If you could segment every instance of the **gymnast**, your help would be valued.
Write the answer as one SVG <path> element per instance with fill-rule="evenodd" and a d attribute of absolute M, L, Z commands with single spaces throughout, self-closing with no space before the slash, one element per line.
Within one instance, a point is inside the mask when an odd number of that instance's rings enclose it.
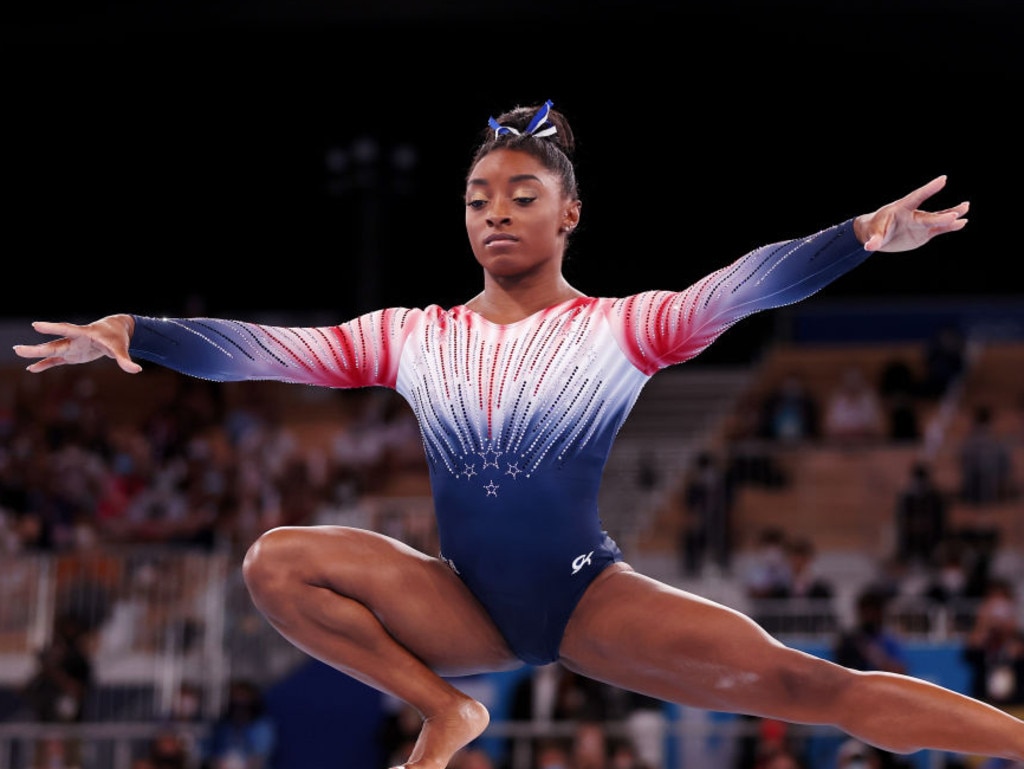
<path fill-rule="evenodd" d="M 852 670 L 784 645 L 744 614 L 635 572 L 601 525 L 597 503 L 603 469 L 617 432 L 648 379 L 661 369 L 691 360 L 743 317 L 806 299 L 878 252 L 910 251 L 967 225 L 968 202 L 934 212 L 919 208 L 947 184 L 941 175 L 899 199 L 810 235 L 758 247 L 681 291 L 653 290 L 615 298 L 590 296 L 567 282 L 562 269 L 565 250 L 581 219 L 571 124 L 550 103 L 516 108 L 489 120 L 469 165 L 465 186 L 465 221 L 470 247 L 483 273 L 483 291 L 458 306 L 394 307 L 373 311 L 332 327 L 284 327 L 213 318 L 158 318 L 120 312 L 89 323 L 35 322 L 34 331 L 57 339 L 14 347 L 33 372 L 110 357 L 128 374 L 141 371 L 140 360 L 213 381 L 272 380 L 335 388 L 384 387 L 400 392 L 418 418 L 432 489 L 441 552 L 428 555 L 376 532 L 336 526 L 286 526 L 265 531 L 248 549 L 241 568 L 254 603 L 283 637 L 318 660 L 416 708 L 424 722 L 404 769 L 444 769 L 455 752 L 481 735 L 490 722 L 486 707 L 458 689 L 446 678 L 558 661 L 578 674 L 684 706 L 830 726 L 887 751 L 905 753 L 928 749 L 1024 760 L 1024 722 L 994 707 L 913 676 Z"/>

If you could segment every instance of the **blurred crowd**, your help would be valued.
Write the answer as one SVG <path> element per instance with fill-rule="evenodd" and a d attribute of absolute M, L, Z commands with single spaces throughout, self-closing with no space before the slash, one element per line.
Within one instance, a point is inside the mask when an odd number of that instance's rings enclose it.
<path fill-rule="evenodd" d="M 921 348 L 918 362 L 896 354 L 877 370 L 870 370 L 854 359 L 843 364 L 824 389 L 821 380 L 812 385 L 807 371 L 786 370 L 762 389 L 752 389 L 741 400 L 719 445 L 698 452 L 677 485 L 672 505 L 678 511 L 680 572 L 687 577 L 732 573 L 737 548 L 777 552 L 778 567 L 764 566 L 758 579 L 788 582 L 750 588 L 756 597 L 820 597 L 820 587 L 808 584 L 807 568 L 813 559 L 813 532 L 803 532 L 798 540 L 781 545 L 781 532 L 738 532 L 734 520 L 735 499 L 747 486 L 782 491 L 792 484 L 792 469 L 786 466 L 787 449 L 813 447 L 854 451 L 903 446 L 914 451 L 900 485 L 889 500 L 891 551 L 881 556 L 909 573 L 931 572 L 924 578 L 931 583 L 962 569 L 972 570 L 970 590 L 976 598 L 995 550 L 1002 544 L 998 522 L 987 513 L 1007 503 L 1024 503 L 1024 467 L 1018 466 L 1024 447 L 1024 387 L 1015 400 L 994 392 L 986 401 L 984 392 L 963 403 L 958 401 L 969 363 L 964 339 L 956 329 L 943 327 Z M 942 439 L 950 443 L 941 466 L 933 441 L 937 425 L 947 430 Z M 963 428 L 951 431 L 949 413 L 962 412 Z"/>
<path fill-rule="evenodd" d="M 0 548 L 9 553 L 33 551 L 65 552 L 105 545 L 157 543 L 202 548 L 226 547 L 239 554 L 262 532 L 276 525 L 314 522 L 379 489 L 395 469 L 423 463 L 418 431 L 406 406 L 390 391 L 332 391 L 327 395 L 342 404 L 336 410 L 352 419 L 334 420 L 317 445 L 299 439 L 270 383 L 214 383 L 163 372 L 142 373 L 133 394 L 135 419 L 125 420 L 124 403 L 114 402 L 91 376 L 60 377 L 58 372 L 49 378 L 10 377 L 0 383 Z"/>
<path fill-rule="evenodd" d="M 404 402 L 385 390 L 320 392 L 335 416 L 316 426 L 316 441 L 295 427 L 271 383 L 217 384 L 161 372 L 143 372 L 133 384 L 133 403 L 112 402 L 99 378 L 54 374 L 46 377 L 10 376 L 0 381 L 0 553 L 86 554 L 127 545 L 157 545 L 196 552 L 227 551 L 236 563 L 257 535 L 276 525 L 336 522 L 377 528 L 429 553 L 437 550 L 431 518 L 398 506 L 366 504 L 399 474 L 423 471 L 420 435 Z M 684 576 L 727 575 L 741 585 L 755 618 L 772 633 L 828 637 L 836 660 L 855 668 L 906 672 L 905 648 L 893 609 L 909 596 L 947 607 L 975 695 L 1002 708 L 1024 708 L 1024 634 L 1016 586 L 992 569 L 1002 543 L 997 528 L 955 526 L 949 511 L 958 503 L 984 508 L 1021 497 L 1012 441 L 1024 441 L 1024 399 L 1020 435 L 1008 436 L 992 429 L 1001 404 L 976 405 L 958 449 L 957 486 L 943 487 L 925 457 L 913 464 L 892 503 L 893 549 L 856 598 L 854 617 L 847 622 L 837 607 L 834 577 L 821 569 L 813 534 L 771 526 L 749 537 L 742 570 L 736 567 L 738 534 L 730 513 L 743 483 L 781 489 L 789 482 L 771 447 L 820 440 L 851 447 L 923 440 L 919 404 L 942 401 L 966 366 L 961 339 L 944 332 L 928 347 L 923 378 L 895 360 L 877 383 L 854 365 L 846 370 L 827 399 L 816 398 L 794 372 L 750 409 L 727 453 L 699 451 L 689 472 L 677 483 L 680 515 L 679 563 Z M 556 663 L 530 671 L 514 690 L 507 718 L 530 726 L 529 737 L 509 737 L 497 753 L 474 743 L 456 755 L 452 769 L 661 769 L 665 764 L 665 704 L 574 675 Z M 272 769 L 276 736 L 258 684 L 233 679 L 222 714 L 204 722 L 196 707 L 198 692 L 182 688 L 170 722 L 208 725 L 200 742 L 168 727 L 137 760 L 133 769 Z M 96 635 L 116 636 L 119 621 L 134 632 L 150 623 L 140 614 L 125 619 L 111 606 L 98 623 L 62 609 L 32 674 L 19 692 L 24 710 L 40 722 L 79 723 L 93 679 Z M 783 724 L 751 718 L 729 769 L 812 769 L 803 735 Z M 420 726 L 417 714 L 400 710 L 387 718 L 379 733 L 383 769 L 402 763 Z M 841 741 L 829 757 L 835 769 L 901 769 L 907 762 L 853 741 Z M 160 585 L 187 584 L 183 575 L 160 573 L 154 561 L 143 561 L 131 574 L 135 595 L 151 610 Z M 42 740 L 37 747 L 39 767 L 77 768 L 75 741 Z M 899 622 L 915 622 L 907 611 Z"/>

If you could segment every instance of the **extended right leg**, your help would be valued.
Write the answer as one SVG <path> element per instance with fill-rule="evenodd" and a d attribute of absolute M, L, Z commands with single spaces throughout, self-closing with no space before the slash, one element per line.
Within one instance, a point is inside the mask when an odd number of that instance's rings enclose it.
<path fill-rule="evenodd" d="M 487 709 L 440 677 L 516 668 L 522 664 L 514 657 L 481 605 L 445 564 L 381 534 L 347 527 L 281 527 L 263 534 L 244 557 L 243 575 L 255 604 L 273 626 L 294 645 L 324 663 L 415 707 L 424 718 L 424 727 L 406 767 L 410 769 L 443 769 L 456 751 L 480 735 L 488 723 Z"/>

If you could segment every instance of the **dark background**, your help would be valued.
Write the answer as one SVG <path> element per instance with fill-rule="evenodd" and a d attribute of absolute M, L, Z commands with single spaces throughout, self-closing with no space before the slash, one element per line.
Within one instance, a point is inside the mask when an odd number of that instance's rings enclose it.
<path fill-rule="evenodd" d="M 931 208 L 972 200 L 969 228 L 914 253 L 878 256 L 827 289 L 828 298 L 1022 296 L 1017 238 L 1021 173 L 1022 15 L 1013 2 L 841 2 L 597 3 L 364 2 L 209 2 L 205 3 L 35 3 L 7 11 L 2 33 L 4 156 L 4 317 L 82 320 L 115 311 L 161 314 L 203 313 L 250 318 L 299 309 L 335 322 L 380 305 L 458 304 L 479 291 L 481 277 L 464 238 L 462 188 L 470 153 L 488 117 L 516 104 L 552 100 L 575 126 L 584 215 L 566 266 L 570 281 L 591 295 L 617 295 L 649 288 L 681 288 L 759 244 L 810 232 L 888 202 L 943 172 L 951 179 Z M 377 157 L 356 168 L 353 149 L 368 138 L 377 145 Z M 399 149 L 412 149 L 417 163 L 402 172 L 390 157 Z M 333 174 L 325 161 L 333 149 L 349 159 L 348 169 Z"/>

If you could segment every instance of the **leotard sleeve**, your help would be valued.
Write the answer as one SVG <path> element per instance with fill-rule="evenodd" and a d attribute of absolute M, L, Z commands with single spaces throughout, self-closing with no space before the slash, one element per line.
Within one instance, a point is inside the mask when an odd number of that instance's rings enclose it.
<path fill-rule="evenodd" d="M 394 387 L 401 347 L 415 311 L 402 308 L 392 308 L 366 314 L 340 325 L 320 327 L 287 327 L 213 318 L 156 318 L 137 315 L 129 352 L 133 358 L 149 361 L 191 376 L 216 381 L 269 380 L 344 388 L 375 386 Z"/>
<path fill-rule="evenodd" d="M 807 237 L 774 243 L 757 248 L 727 266 L 715 271 L 681 292 L 649 291 L 616 300 L 613 311 L 619 316 L 614 326 L 621 335 L 619 342 L 637 367 L 649 374 L 667 366 L 693 358 L 738 321 L 756 312 L 788 305 L 807 298 L 867 259 L 870 254 L 857 239 L 851 219 Z"/>

